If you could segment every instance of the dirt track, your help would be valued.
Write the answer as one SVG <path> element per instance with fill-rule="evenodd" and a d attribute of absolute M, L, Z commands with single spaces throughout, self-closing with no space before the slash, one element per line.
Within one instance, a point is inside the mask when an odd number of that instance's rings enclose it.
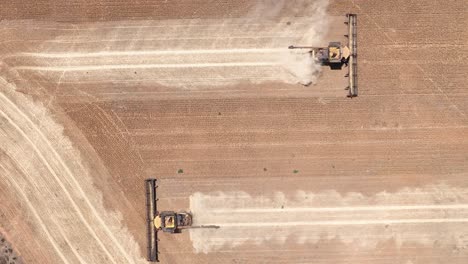
<path fill-rule="evenodd" d="M 143 179 L 154 176 L 160 179 L 160 209 L 191 209 L 198 224 L 214 224 L 222 226 L 217 230 L 194 230 L 175 236 L 161 235 L 161 261 L 167 263 L 465 263 L 468 259 L 468 119 L 466 43 L 465 6 L 461 1 L 380 1 L 331 1 L 327 13 L 330 30 L 320 41 L 314 37 L 322 14 L 312 6 L 280 0 L 275 8 L 268 8 L 267 1 L 239 1 L 210 5 L 196 0 L 128 6 L 119 2 L 108 8 L 83 3 L 81 10 L 51 1 L 36 1 L 34 5 L 9 3 L 0 12 L 0 166 L 0 226 L 26 263 L 77 263 L 81 262 L 118 263 L 144 262 L 145 248 Z M 323 69 L 315 86 L 306 87 L 297 83 L 296 66 L 282 60 L 283 49 L 294 42 L 315 41 L 320 45 L 342 36 L 340 16 L 351 11 L 358 14 L 359 79 L 359 98 L 345 99 L 346 80 L 341 73 Z M 268 20 L 257 17 L 266 12 Z"/>

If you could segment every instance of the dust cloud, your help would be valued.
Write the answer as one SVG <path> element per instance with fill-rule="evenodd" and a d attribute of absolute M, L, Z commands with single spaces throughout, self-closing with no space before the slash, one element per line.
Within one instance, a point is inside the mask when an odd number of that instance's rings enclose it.
<path fill-rule="evenodd" d="M 321 68 L 321 64 L 317 60 L 313 59 L 309 52 L 306 50 L 289 50 L 288 52 L 284 52 L 281 57 L 280 61 L 282 66 L 293 75 L 293 79 L 287 82 L 301 83 L 299 84 L 306 85 L 315 84 L 320 76 Z"/>
<path fill-rule="evenodd" d="M 391 240 L 399 247 L 406 243 L 418 243 L 430 245 L 435 242 L 446 245 L 454 245 L 454 249 L 463 250 L 468 249 L 468 190 L 440 184 L 413 189 L 406 188 L 394 193 L 382 192 L 372 196 L 366 196 L 360 193 L 348 193 L 343 195 L 333 190 L 316 193 L 297 191 L 291 198 L 280 192 L 265 196 L 253 197 L 243 192 L 194 193 L 189 199 L 195 225 L 217 225 L 220 229 L 190 229 L 190 235 L 195 251 L 207 253 L 223 249 L 229 249 L 246 244 L 258 245 L 264 243 L 283 244 L 286 240 L 301 244 L 337 239 L 351 247 L 373 249 L 380 243 Z"/>
<path fill-rule="evenodd" d="M 278 16 L 285 5 L 287 1 L 285 0 L 259 0 L 255 1 L 254 6 L 249 10 L 247 17 L 259 18 L 266 19 L 270 19 Z"/>
<path fill-rule="evenodd" d="M 288 54 L 282 58 L 282 65 L 293 74 L 297 78 L 297 82 L 304 85 L 315 84 L 319 78 L 322 67 L 318 61 L 313 59 L 307 50 L 290 50 Z M 329 21 L 327 13 L 327 9 L 329 2 L 328 0 L 319 0 L 314 2 L 306 9 L 310 9 L 311 17 L 311 22 L 308 30 L 296 45 L 313 46 L 317 46 L 323 39 L 329 28 Z"/>
<path fill-rule="evenodd" d="M 291 9 L 293 13 L 299 14 L 306 13 L 311 21 L 307 24 L 308 28 L 301 38 L 294 40 L 298 43 L 290 43 L 290 45 L 301 46 L 318 46 L 328 31 L 329 25 L 329 21 L 327 13 L 327 8 L 329 4 L 329 0 L 306 1 L 295 1 L 293 5 L 284 0 L 258 0 L 250 12 L 248 16 L 259 20 L 272 19 L 280 16 L 282 11 Z M 313 59 L 308 49 L 298 50 L 285 50 L 286 51 L 280 53 L 278 59 L 279 64 L 290 74 L 289 78 L 282 78 L 285 83 L 299 83 L 305 85 L 315 84 L 319 78 L 322 67 L 318 61 Z"/>
<path fill-rule="evenodd" d="M 73 25 L 49 23 L 43 25 L 52 28 L 66 27 L 71 30 L 63 30 L 55 33 L 56 37 L 33 52 L 19 52 L 8 56 L 7 60 L 12 69 L 27 73 L 38 72 L 51 83 L 78 84 L 108 81 L 153 86 L 155 82 L 167 87 L 198 90 L 247 83 L 257 84 L 271 82 L 311 84 L 316 82 L 320 75 L 320 66 L 311 57 L 307 50 L 288 50 L 289 45 L 306 46 L 322 46 L 329 27 L 329 17 L 327 13 L 328 0 L 315 1 L 256 1 L 248 17 L 215 19 L 195 19 L 144 21 L 99 22 L 76 26 L 77 32 Z M 89 45 L 89 39 L 99 40 L 97 45 Z M 25 21 L 23 27 L 29 28 L 33 25 Z"/>

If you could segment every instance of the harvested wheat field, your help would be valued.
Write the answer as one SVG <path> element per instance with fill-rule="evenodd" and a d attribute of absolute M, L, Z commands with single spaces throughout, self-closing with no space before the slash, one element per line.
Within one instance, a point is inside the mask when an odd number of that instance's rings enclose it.
<path fill-rule="evenodd" d="M 468 87 L 467 6 L 464 1 L 438 0 L 329 0 L 258 0 L 212 1 L 197 0 L 139 1 L 42 0 L 34 1 L 4 0 L 0 5 L 0 240 L 0 263 L 146 263 L 147 234 L 144 179 L 158 178 L 158 210 L 190 211 L 194 226 L 215 226 L 219 228 L 193 228 L 174 234 L 159 232 L 160 263 L 246 263 L 433 264 L 437 263 L 468 264 Z M 306 49 L 288 50 L 289 45 L 325 47 L 332 41 L 347 42 L 346 13 L 357 14 L 358 97 L 348 98 L 346 70 L 334 70 L 316 63 Z"/>

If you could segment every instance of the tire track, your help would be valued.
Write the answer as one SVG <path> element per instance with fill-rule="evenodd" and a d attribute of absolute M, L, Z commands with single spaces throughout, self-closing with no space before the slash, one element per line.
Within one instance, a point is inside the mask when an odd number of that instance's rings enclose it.
<path fill-rule="evenodd" d="M 69 168 L 42 132 L 26 114 L 21 111 L 11 100 L 2 93 L 0 93 L 0 101 L 2 101 L 4 105 L 9 105 L 30 125 L 32 130 L 39 136 L 39 139 L 43 141 L 51 153 L 59 163 L 68 177 L 68 178 L 75 187 L 74 190 L 77 190 L 83 200 L 94 217 L 100 225 L 100 230 L 103 230 L 106 235 L 114 245 L 113 249 L 116 248 L 128 263 L 135 263 L 133 259 L 122 246 L 108 226 L 101 217 L 78 182 Z M 76 204 L 71 195 L 46 159 L 39 150 L 34 143 L 28 136 L 5 112 L 0 110 L 0 112 L 24 138 L 28 142 L 51 173 L 51 174 L 59 185 L 63 190 L 66 196 L 82 221 L 85 226 L 90 232 L 98 244 L 113 263 L 118 263 L 101 240 L 85 218 L 79 206 Z"/>
<path fill-rule="evenodd" d="M 73 253 L 79 261 L 81 263 L 87 263 L 80 255 L 75 248 L 71 246 L 72 244 L 70 240 L 69 240 L 62 227 L 60 227 L 60 225 L 54 218 L 53 220 L 56 224 L 56 226 L 59 232 L 62 236 L 68 245 L 70 245 L 70 247 Z"/>
<path fill-rule="evenodd" d="M 17 191 L 22 197 L 24 201 L 26 201 L 27 206 L 34 216 L 38 222 L 39 225 L 44 232 L 48 240 L 51 242 L 52 246 L 60 258 L 63 262 L 64 263 L 68 264 L 70 263 L 67 259 L 63 254 L 59 247 L 52 236 L 48 230 L 47 226 L 44 223 L 42 219 L 37 211 L 31 203 L 22 189 L 14 179 L 14 177 L 10 177 L 9 179 L 12 184 Z M 4 171 L 4 175 L 8 175 L 7 174 L 9 170 L 1 163 L 0 164 L 0 168 Z"/>
<path fill-rule="evenodd" d="M 373 206 L 351 207 L 325 207 L 309 208 L 305 207 L 301 208 L 284 208 L 280 210 L 283 212 L 341 212 L 372 211 L 388 211 L 411 210 L 418 210 L 449 209 L 468 209 L 468 204 L 449 204 L 445 205 L 419 205 L 397 206 Z M 238 209 L 223 209 L 217 209 L 212 211 L 215 213 L 222 213 L 226 212 L 235 213 L 263 212 L 277 212 L 279 209 L 265 208 L 242 208 Z"/>
<path fill-rule="evenodd" d="M 103 250 L 109 258 L 113 263 L 117 263 L 114 259 L 112 255 L 107 249 L 97 235 L 93 228 L 88 223 L 79 207 L 74 201 L 70 193 L 66 188 L 47 160 L 39 150 L 36 145 L 27 135 L 4 111 L 0 110 L 0 114 L 4 116 L 4 117 L 22 136 L 30 145 L 46 167 L 64 192 L 67 198 L 83 223 L 86 228 L 91 234 L 98 244 Z M 42 137 L 46 140 L 44 136 L 40 131 L 27 116 L 23 113 L 2 93 L 0 93 L 0 101 L 5 100 L 4 102 L 11 104 L 23 118 L 29 122 Z M 55 153 L 58 160 L 63 163 L 57 153 Z M 86 199 L 84 193 L 82 197 Z M 51 148 L 50 143 L 46 143 L 50 146 Z M 76 186 L 79 188 L 79 185 Z"/>
<path fill-rule="evenodd" d="M 349 244 L 362 238 L 363 247 L 372 248 L 389 239 L 399 238 L 402 242 L 430 245 L 436 240 L 445 245 L 454 245 L 461 248 L 465 247 L 461 238 L 468 234 L 468 190 L 440 184 L 416 189 L 406 188 L 394 193 L 381 192 L 371 196 L 365 196 L 360 193 L 349 193 L 342 195 L 332 190 L 316 193 L 297 191 L 295 195 L 286 197 L 285 193 L 277 192 L 273 195 L 251 196 L 244 192 L 235 192 L 195 193 L 190 198 L 190 208 L 194 218 L 194 226 L 218 226 L 218 229 L 190 229 L 190 235 L 195 251 L 208 253 L 226 248 L 233 248 L 245 244 L 259 245 L 270 241 L 283 244 L 293 238 L 297 244 L 316 243 L 325 237 L 329 239 L 339 239 L 341 243 Z M 445 230 L 444 237 L 440 236 L 440 230 Z"/>
<path fill-rule="evenodd" d="M 104 77 L 113 80 L 140 80 L 148 74 L 161 85 L 172 87 L 198 87 L 218 85 L 223 86 L 236 84 L 244 81 L 257 83 L 272 82 L 282 82 L 291 84 L 316 82 L 320 69 L 312 60 L 307 52 L 299 55 L 286 48 L 292 43 L 308 43 L 319 42 L 327 27 L 321 23 L 325 16 L 320 10 L 314 8 L 309 17 L 297 17 L 283 18 L 279 21 L 253 20 L 243 24 L 235 23 L 230 19 L 202 21 L 198 20 L 178 21 L 161 21 L 168 26 L 136 24 L 127 30 L 120 30 L 120 26 L 103 23 L 98 27 L 94 25 L 95 30 L 86 31 L 82 29 L 91 25 L 80 25 L 75 34 L 62 33 L 58 32 L 55 41 L 71 41 L 73 47 L 60 42 L 47 44 L 47 49 L 30 52 L 18 52 L 9 55 L 5 60 L 12 60 L 12 70 L 31 72 L 38 72 L 51 81 L 56 81 L 55 72 L 74 72 L 61 80 L 66 83 L 71 80 L 99 80 Z M 86 41 L 100 39 L 104 36 L 111 39 L 101 42 L 107 46 L 106 51 Z M 123 38 L 130 39 L 128 43 L 111 44 Z M 268 32 L 271 36 L 260 39 L 259 32 Z M 159 35 L 159 41 L 147 41 Z M 185 31 L 181 32 L 180 28 L 184 24 Z M 304 72 L 311 66 L 311 72 Z M 236 19 L 233 21 L 243 21 L 246 19 Z M 241 40 L 237 35 L 243 35 Z M 155 26 L 158 30 L 151 30 Z M 227 41 L 220 42 L 220 38 Z M 136 76 L 136 70 L 140 70 Z"/>
<path fill-rule="evenodd" d="M 243 62 L 241 63 L 234 62 L 230 63 L 192 63 L 184 64 L 186 63 L 176 64 L 129 64 L 107 65 L 85 66 L 60 66 L 56 67 L 52 66 L 15 66 L 11 69 L 18 70 L 48 71 L 68 71 L 66 72 L 75 71 L 95 71 L 104 70 L 127 69 L 132 69 L 173 68 L 207 68 L 230 67 L 260 67 L 277 66 L 282 64 L 275 62 Z"/>
<path fill-rule="evenodd" d="M 358 225 L 364 225 L 405 224 L 416 224 L 439 223 L 468 223 L 468 218 L 459 218 L 451 219 L 437 218 L 432 219 L 402 219 L 380 220 L 359 220 L 337 221 L 312 221 L 290 222 L 292 221 L 284 222 L 273 222 L 251 223 L 225 223 L 221 222 L 209 223 L 203 225 L 210 226 L 220 226 L 220 228 L 231 227 L 272 227 L 279 226 L 277 227 L 300 226 L 335 226 Z"/>
<path fill-rule="evenodd" d="M 130 56 L 153 55 L 178 55 L 185 54 L 183 55 L 204 54 L 219 54 L 232 53 L 236 54 L 255 53 L 267 53 L 284 52 L 286 48 L 258 48 L 244 49 L 240 48 L 238 49 L 205 49 L 183 50 L 149 50 L 127 51 L 105 51 L 84 53 L 80 52 L 59 53 L 29 52 L 24 52 L 13 54 L 7 57 L 29 57 L 52 58 L 72 58 L 95 57 L 118 56 Z"/>

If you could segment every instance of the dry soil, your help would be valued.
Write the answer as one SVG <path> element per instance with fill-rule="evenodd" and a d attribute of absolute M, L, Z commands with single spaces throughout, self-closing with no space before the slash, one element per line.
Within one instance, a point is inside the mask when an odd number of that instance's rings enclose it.
<path fill-rule="evenodd" d="M 220 229 L 196 229 L 176 235 L 160 235 L 161 263 L 399 263 L 403 264 L 468 263 L 468 121 L 466 4 L 462 1 L 439 0 L 337 1 L 222 1 L 181 0 L 163 1 L 68 1 L 49 0 L 31 1 L 5 0 L 0 11 L 0 226 L 24 263 L 145 263 L 145 217 L 144 178 L 160 178 L 159 209 L 193 211 L 195 224 L 218 225 Z M 359 97 L 346 99 L 344 71 L 305 72 L 317 84 L 306 87 L 300 84 L 308 61 L 295 60 L 286 47 L 293 44 L 325 45 L 332 40 L 345 41 L 344 13 L 358 13 Z"/>

